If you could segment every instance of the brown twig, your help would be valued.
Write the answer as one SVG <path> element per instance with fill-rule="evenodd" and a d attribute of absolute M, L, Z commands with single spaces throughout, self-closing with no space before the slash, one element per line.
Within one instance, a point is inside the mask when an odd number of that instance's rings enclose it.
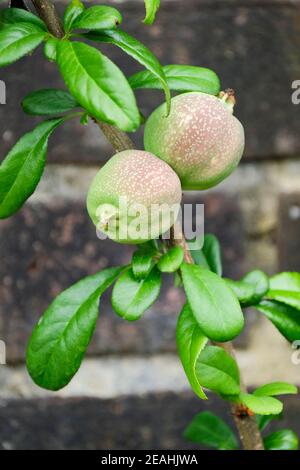
<path fill-rule="evenodd" d="M 255 416 L 250 416 L 247 412 L 242 414 L 240 406 L 232 403 L 231 408 L 235 423 L 244 449 L 247 450 L 264 450 L 262 439 L 256 421 Z M 64 33 L 61 21 L 55 7 L 50 0 L 31 0 L 39 15 L 45 22 L 50 32 L 55 36 L 59 38 L 63 37 Z M 117 152 L 134 148 L 134 144 L 127 134 L 108 124 L 96 121 L 98 125 L 108 140 Z M 171 232 L 171 242 L 184 248 L 184 258 L 187 263 L 194 263 L 183 233 L 181 226 L 177 225 L 172 227 Z M 231 354 L 234 356 L 234 349 L 232 343 L 221 343 L 220 345 Z M 242 384 L 243 391 L 246 391 L 246 387 Z"/>
<path fill-rule="evenodd" d="M 51 1 L 45 0 L 32 0 L 32 2 L 41 19 L 44 21 L 47 26 L 50 33 L 54 36 L 61 39 L 64 35 L 64 31 L 62 23 L 55 6 Z"/>
<path fill-rule="evenodd" d="M 256 421 L 255 415 L 246 407 L 242 407 L 238 404 L 232 403 L 231 406 L 231 411 L 242 443 L 245 450 L 264 450 L 263 440 Z M 230 354 L 235 358 L 235 351 L 232 343 L 230 342 L 218 344 L 221 346 Z M 241 377 L 241 381 L 240 385 L 243 392 L 247 392 L 247 389 Z"/>
<path fill-rule="evenodd" d="M 135 147 L 132 141 L 125 132 L 122 131 L 113 126 L 103 122 L 96 120 L 95 121 L 105 136 L 112 146 L 116 152 L 120 152 L 126 150 L 132 149 Z"/>

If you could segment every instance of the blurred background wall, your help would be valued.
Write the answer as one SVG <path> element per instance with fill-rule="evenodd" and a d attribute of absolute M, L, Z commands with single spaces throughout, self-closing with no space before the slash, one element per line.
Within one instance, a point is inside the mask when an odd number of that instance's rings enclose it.
<path fill-rule="evenodd" d="M 132 249 L 106 241 L 99 241 L 85 210 L 85 198 L 88 186 L 96 171 L 113 152 L 93 122 L 85 127 L 74 121 L 67 123 L 50 138 L 48 165 L 36 193 L 16 215 L 0 222 L 0 338 L 6 342 L 8 364 L 0 366 L 0 449 L 59 449 L 66 448 L 107 449 L 192 448 L 182 437 L 182 431 L 196 412 L 209 408 L 232 422 L 228 410 L 214 397 L 204 404 L 191 394 L 176 354 L 174 335 L 177 315 L 183 302 L 182 294 L 172 286 L 172 279 L 166 278 L 163 295 L 138 323 L 128 323 L 113 314 L 108 296 L 103 297 L 96 333 L 80 371 L 66 388 L 56 393 L 47 393 L 33 384 L 27 375 L 24 365 L 25 347 L 33 326 L 54 296 L 77 280 L 104 267 L 129 261 Z M 255 266 L 271 274 L 279 270 L 300 270 L 300 106 L 292 103 L 292 82 L 300 79 L 300 1 L 260 0 L 163 0 L 155 25 L 147 27 L 141 23 L 144 13 L 143 0 L 123 1 L 113 1 L 123 14 L 123 28 L 146 44 L 158 57 L 163 64 L 178 63 L 212 67 L 220 76 L 223 88 L 235 88 L 238 102 L 235 113 L 245 126 L 247 146 L 244 158 L 238 170 L 222 184 L 210 191 L 186 194 L 186 200 L 205 203 L 205 231 L 215 233 L 222 241 L 225 274 L 237 278 Z M 300 367 L 291 363 L 292 349 L 271 324 L 254 311 L 248 311 L 246 332 L 236 341 L 238 356 L 248 387 L 274 380 L 286 380 L 300 384 Z M 63 86 L 54 65 L 45 61 L 40 51 L 1 71 L 0 79 L 5 81 L 7 89 L 7 105 L 0 105 L 1 159 L 21 135 L 32 128 L 39 119 L 23 116 L 20 100 L 28 93 L 39 88 Z M 300 431 L 299 417 L 300 407 L 297 397 L 284 400 L 287 408 L 283 424 Z M 138 92 L 138 98 L 143 114 L 148 115 L 164 98 L 159 91 Z M 111 45 L 103 49 L 128 75 L 139 69 L 134 62 Z M 142 146 L 141 132 L 134 136 L 138 148 Z M 60 0 L 56 4 L 62 11 L 65 1 Z"/>

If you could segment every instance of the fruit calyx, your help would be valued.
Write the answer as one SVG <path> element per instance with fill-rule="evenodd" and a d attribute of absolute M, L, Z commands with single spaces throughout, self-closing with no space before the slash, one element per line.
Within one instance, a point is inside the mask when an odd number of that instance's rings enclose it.
<path fill-rule="evenodd" d="M 236 103 L 235 93 L 236 92 L 232 89 L 229 88 L 224 91 L 221 91 L 218 96 L 221 101 L 226 105 L 229 111 L 233 114 L 234 107 Z"/>

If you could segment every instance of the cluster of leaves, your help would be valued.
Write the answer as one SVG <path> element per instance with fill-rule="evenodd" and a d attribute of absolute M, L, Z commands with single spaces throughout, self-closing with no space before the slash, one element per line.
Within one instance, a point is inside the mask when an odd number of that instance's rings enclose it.
<path fill-rule="evenodd" d="M 275 382 L 259 387 L 251 394 L 240 391 L 239 369 L 233 357 L 221 348 L 214 346 L 205 346 L 207 341 L 201 332 L 201 324 L 195 322 L 196 315 L 191 315 L 191 308 L 185 306 L 179 318 L 177 330 L 177 339 L 180 355 L 186 374 L 195 393 L 202 398 L 205 398 L 202 387 L 207 388 L 217 393 L 224 399 L 235 403 L 256 414 L 259 428 L 262 432 L 273 419 L 282 416 L 283 403 L 274 396 L 286 394 L 297 394 L 297 389 L 294 385 L 283 382 Z M 286 272 L 268 278 L 262 271 L 256 270 L 249 273 L 239 281 L 225 279 L 226 284 L 234 292 L 242 307 L 254 307 L 266 316 L 278 329 L 289 342 L 299 338 L 300 308 L 299 302 L 300 294 L 300 273 Z M 217 448 L 234 450 L 238 448 L 238 443 L 236 437 L 224 421 L 211 413 L 205 412 L 196 416 L 185 432 L 185 438 L 200 444 Z M 195 263 L 200 264 L 205 269 L 210 269 L 221 276 L 222 272 L 220 249 L 217 239 L 212 235 L 206 235 L 202 251 L 192 251 Z M 298 439 L 295 433 L 288 429 L 272 432 L 263 439 L 266 450 L 294 450 L 298 448 Z"/>
<path fill-rule="evenodd" d="M 221 277 L 222 271 L 220 247 L 216 238 L 209 234 L 205 236 L 202 248 L 192 251 L 196 265 L 184 262 L 184 251 L 180 246 L 168 247 L 161 241 L 153 241 L 140 245 L 133 255 L 130 266 L 107 269 L 93 276 L 89 276 L 65 291 L 57 297 L 44 314 L 35 329 L 28 346 L 27 359 L 28 370 L 34 381 L 41 386 L 55 391 L 69 382 L 79 367 L 94 330 L 98 313 L 98 300 L 103 291 L 115 281 L 111 297 L 113 308 L 118 315 L 128 321 L 138 320 L 153 304 L 159 296 L 162 283 L 162 273 L 175 273 L 177 283 L 183 284 L 187 299 L 178 319 L 176 336 L 178 351 L 184 370 L 194 392 L 202 399 L 206 399 L 204 388 L 216 393 L 225 400 L 236 403 L 259 415 L 277 415 L 281 413 L 283 406 L 281 401 L 273 397 L 285 393 L 296 393 L 297 389 L 293 385 L 281 383 L 269 384 L 256 390 L 252 394 L 243 392 L 240 387 L 239 367 L 232 355 L 218 345 L 209 343 L 228 341 L 239 334 L 243 326 L 243 316 L 241 306 L 245 305 L 245 294 L 241 295 L 241 283 L 252 293 L 247 296 L 246 305 L 255 305 L 258 309 L 273 291 L 269 286 L 269 279 L 265 274 L 259 271 L 250 272 L 242 281 L 233 281 Z M 292 279 L 295 273 L 285 273 L 280 275 Z"/>
<path fill-rule="evenodd" d="M 189 265 L 183 261 L 184 253 L 182 247 L 176 246 L 167 249 L 162 242 L 153 241 L 141 245 L 133 255 L 130 266 L 105 270 L 96 275 L 85 278 L 58 296 L 47 310 L 35 329 L 29 343 L 27 355 L 27 367 L 34 381 L 42 387 L 56 390 L 66 385 L 77 371 L 94 330 L 99 298 L 104 289 L 116 280 L 112 293 L 112 306 L 117 314 L 128 321 L 137 321 L 155 301 L 160 293 L 162 281 L 162 273 L 180 273 L 189 303 L 184 308 L 179 318 L 177 336 L 179 353 L 188 377 L 196 393 L 205 399 L 202 385 L 230 396 L 238 393 L 238 370 L 232 358 L 221 347 L 209 346 L 203 349 L 209 339 L 224 341 L 231 339 L 239 333 L 243 325 L 243 315 L 239 304 L 232 290 L 222 278 L 203 266 Z M 234 368 L 234 373 L 230 370 L 215 379 L 218 383 L 225 379 L 222 390 L 211 382 L 209 370 L 214 363 L 218 368 L 218 361 L 227 364 L 227 369 Z M 229 384 L 228 380 L 231 374 L 233 378 Z"/>
<path fill-rule="evenodd" d="M 187 376 L 194 391 L 200 398 L 206 398 L 202 387 L 209 389 L 220 395 L 224 399 L 244 405 L 254 413 L 263 415 L 278 414 L 282 411 L 282 403 L 272 396 L 278 393 L 271 393 L 269 388 L 265 394 L 257 392 L 249 395 L 240 390 L 239 370 L 235 360 L 228 352 L 216 345 L 207 345 L 208 339 L 219 342 L 226 341 L 237 335 L 240 331 L 242 326 L 238 307 L 253 306 L 264 313 L 262 307 L 274 293 L 272 286 L 277 279 L 290 279 L 289 287 L 294 289 L 293 298 L 300 295 L 300 286 L 295 281 L 300 277 L 299 273 L 283 273 L 270 279 L 262 272 L 257 270 L 249 273 L 240 281 L 236 281 L 221 278 L 222 270 L 220 248 L 217 239 L 212 235 L 206 235 L 202 249 L 192 251 L 196 265 L 183 265 L 181 269 L 183 282 L 188 301 L 180 314 L 177 327 L 177 341 L 179 354 Z M 288 312 L 291 306 L 281 304 L 280 319 L 268 316 L 286 338 L 290 339 L 290 333 L 289 324 L 285 316 L 284 307 Z M 300 311 L 294 311 L 294 322 L 300 323 Z M 287 280 L 285 285 L 281 282 L 281 287 L 287 287 Z M 239 302 L 237 306 L 235 302 L 237 298 Z"/>
<path fill-rule="evenodd" d="M 73 0 L 65 11 L 63 20 L 65 35 L 60 39 L 53 37 L 42 20 L 28 11 L 16 8 L 3 9 L 0 14 L 0 67 L 11 64 L 27 54 L 32 53 L 43 41 L 45 55 L 48 60 L 55 62 L 68 90 L 46 89 L 35 91 L 26 96 L 22 103 L 23 109 L 27 114 L 46 117 L 47 120 L 22 137 L 10 151 L 0 166 L 0 218 L 8 217 L 17 211 L 34 191 L 42 175 L 45 166 L 48 138 L 57 127 L 68 119 L 78 116 L 84 125 L 90 117 L 116 126 L 123 131 L 135 131 L 141 124 L 141 116 L 133 91 L 138 88 L 151 88 L 164 90 L 167 110 L 170 110 L 170 89 L 177 92 L 192 91 L 200 91 L 216 95 L 220 92 L 219 80 L 215 73 L 208 69 L 194 66 L 170 65 L 163 67 L 152 52 L 136 39 L 118 27 L 122 24 L 122 15 L 117 9 L 107 6 L 94 6 L 87 8 L 78 0 Z M 127 79 L 121 70 L 106 56 L 98 49 L 86 43 L 87 40 L 96 43 L 110 43 L 120 48 L 146 69 Z M 152 23 L 159 1 L 146 1 L 147 11 L 145 22 Z"/>
<path fill-rule="evenodd" d="M 185 438 L 190 441 L 207 447 L 211 447 L 220 450 L 237 450 L 239 446 L 238 440 L 233 432 L 223 419 L 208 411 L 200 413 L 194 417 L 192 421 L 186 429 L 184 433 Z M 264 431 L 271 422 L 275 419 L 280 419 L 283 415 L 270 415 L 268 416 L 257 416 L 257 421 L 260 432 L 263 434 L 263 442 L 265 450 L 297 450 L 299 445 L 298 437 L 292 430 L 288 429 L 277 430 L 265 435 Z M 279 392 L 285 393 L 286 388 L 286 384 L 281 383 L 276 385 Z M 267 387 L 273 386 L 275 384 L 269 384 Z"/>

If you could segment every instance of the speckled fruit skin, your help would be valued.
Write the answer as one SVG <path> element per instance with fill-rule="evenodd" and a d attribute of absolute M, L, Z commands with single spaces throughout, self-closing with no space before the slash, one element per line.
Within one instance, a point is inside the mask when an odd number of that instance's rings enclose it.
<path fill-rule="evenodd" d="M 232 115 L 232 111 L 226 103 L 217 97 L 197 92 L 192 92 L 179 95 L 171 99 L 171 114 L 166 118 L 166 108 L 164 104 L 157 108 L 150 116 L 145 124 L 144 143 L 145 149 L 151 152 L 165 161 L 175 170 L 181 180 L 182 188 L 188 190 L 202 190 L 215 186 L 232 173 L 238 164 L 242 156 L 244 148 L 244 130 L 240 122 Z"/>
<path fill-rule="evenodd" d="M 174 217 L 170 217 L 170 223 L 164 222 L 156 227 L 151 227 L 155 233 L 147 234 L 146 238 L 141 239 L 132 237 L 120 238 L 119 232 L 116 236 L 109 231 L 104 231 L 109 237 L 121 243 L 142 243 L 152 238 L 156 238 L 162 233 L 168 230 L 174 222 L 178 212 L 182 194 L 181 186 L 179 178 L 169 165 L 152 154 L 148 152 L 136 150 L 127 150 L 116 154 L 102 167 L 96 175 L 90 187 L 87 198 L 87 206 L 88 212 L 95 226 L 99 228 L 99 206 L 108 205 L 112 207 L 111 212 L 117 214 L 120 222 L 123 215 L 120 210 L 120 197 L 127 197 L 128 205 L 135 204 L 142 204 L 147 210 L 149 214 L 153 204 L 157 204 L 159 208 L 163 204 L 173 206 L 174 204 L 178 206 L 177 212 Z M 128 222 L 132 220 L 129 215 Z"/>

